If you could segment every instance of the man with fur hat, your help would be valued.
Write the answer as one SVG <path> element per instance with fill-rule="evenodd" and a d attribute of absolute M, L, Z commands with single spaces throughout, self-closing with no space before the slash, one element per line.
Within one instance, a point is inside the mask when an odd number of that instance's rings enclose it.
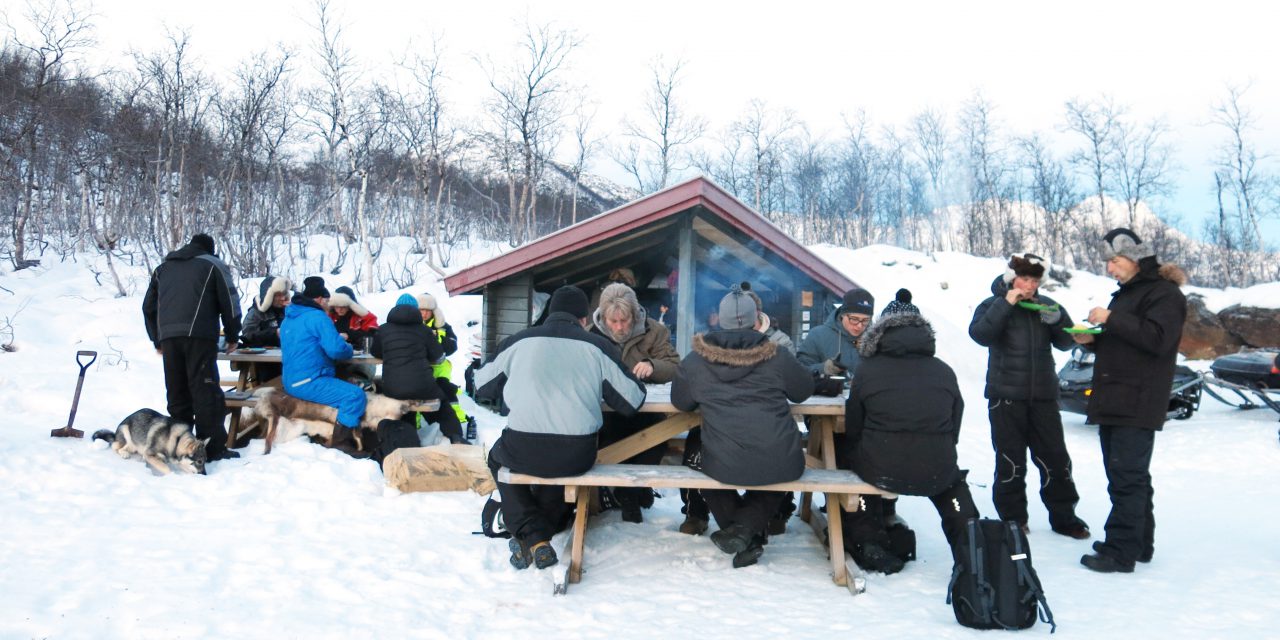
<path fill-rule="evenodd" d="M 475 373 L 476 395 L 496 405 L 501 399 L 510 409 L 507 426 L 489 451 L 488 461 L 502 499 L 502 512 L 507 530 L 512 533 L 510 563 L 519 570 L 535 564 L 541 570 L 559 561 L 549 542 L 553 534 L 567 525 L 571 509 L 564 501 L 563 487 L 506 484 L 497 480 L 501 468 L 542 477 L 561 477 L 581 474 L 593 467 L 597 453 L 597 434 L 603 422 L 602 401 L 624 416 L 635 415 L 646 398 L 646 387 L 622 363 L 618 349 L 609 340 L 586 331 L 589 321 L 588 298 L 580 288 L 565 285 L 552 294 L 545 323 L 514 333 L 500 343 L 495 359 Z"/>
<path fill-rule="evenodd" d="M 1187 310 L 1186 299 L 1180 289 L 1187 277 L 1177 265 L 1159 265 L 1153 248 L 1127 228 L 1116 228 L 1102 238 L 1102 254 L 1107 257 L 1106 270 L 1120 285 L 1107 308 L 1095 307 L 1089 311 L 1088 321 L 1102 326 L 1101 334 L 1074 334 L 1073 339 L 1095 353 L 1093 385 L 1087 408 L 1088 423 L 1099 424 L 1099 434 L 1112 508 L 1105 525 L 1105 540 L 1094 544 L 1095 553 L 1083 556 L 1080 563 L 1096 572 L 1132 572 L 1136 562 L 1150 562 L 1154 549 L 1153 491 L 1150 468 L 1155 432 L 1163 429 L 1176 361 Z"/>
<path fill-rule="evenodd" d="M 378 331 L 378 320 L 376 315 L 359 303 L 353 290 L 347 286 L 340 286 L 334 291 L 327 304 L 327 314 L 341 337 L 356 349 L 365 350 Z M 352 382 L 368 390 L 372 390 L 376 371 L 376 365 L 351 362 L 338 363 L 336 374 L 338 378 Z"/>
<path fill-rule="evenodd" d="M 284 318 L 284 311 L 290 300 L 290 283 L 287 278 L 268 275 L 261 281 L 258 294 L 253 300 L 245 316 L 241 337 L 243 347 L 268 348 L 280 346 L 279 328 Z M 257 363 L 253 369 L 256 385 L 279 386 L 279 378 L 282 372 L 282 365 L 273 363 Z"/>
<path fill-rule="evenodd" d="M 956 450 L 964 404 L 954 371 L 936 356 L 935 333 L 927 320 L 915 313 L 887 314 L 863 334 L 859 347 L 862 358 L 846 404 L 846 449 L 841 457 L 850 461 L 852 469 L 865 481 L 889 492 L 928 497 L 941 517 L 942 531 L 953 550 L 966 521 L 979 515 L 958 462 Z M 887 501 L 875 495 L 862 497 L 862 508 L 847 515 L 854 559 L 866 570 L 894 573 L 902 569 L 904 561 L 891 552 L 884 510 Z"/>
<path fill-rule="evenodd" d="M 469 441 L 476 438 L 477 425 L 475 419 L 467 414 L 462 408 L 458 400 L 459 387 L 452 381 L 452 363 L 448 358 L 458 350 L 458 339 L 452 327 L 447 321 L 443 312 L 435 297 L 428 293 L 423 293 L 416 296 L 416 300 L 422 322 L 436 337 L 443 350 L 444 357 L 433 365 L 433 374 L 444 395 L 446 403 L 456 416 L 460 424 L 466 424 L 465 439 Z"/>
<path fill-rule="evenodd" d="M 856 369 L 859 357 L 856 343 L 871 321 L 874 311 L 874 297 L 865 289 L 852 289 L 844 295 L 842 305 L 821 325 L 812 328 L 800 345 L 796 354 L 799 361 L 816 375 L 843 376 Z"/>
<path fill-rule="evenodd" d="M 1017 522 L 1025 532 L 1029 530 L 1026 490 L 1028 448 L 1040 472 L 1040 496 L 1048 513 L 1051 530 L 1062 535 L 1083 540 L 1090 536 L 1089 527 L 1074 513 L 1079 497 L 1072 475 L 1072 463 L 1066 447 L 1058 404 L 1059 384 L 1052 349 L 1067 350 L 1073 342 L 1064 329 L 1073 324 L 1065 308 L 1038 290 L 1046 269 L 1046 261 L 1035 254 L 1012 255 L 1004 274 L 995 278 L 991 286 L 992 295 L 977 306 L 968 331 L 972 339 L 989 350 L 985 392 L 992 442 L 996 456 L 992 498 L 1000 519 Z M 1031 309 L 1019 305 L 1023 302 L 1039 306 Z"/>
<path fill-rule="evenodd" d="M 285 318 L 280 330 L 283 367 L 282 383 L 285 393 L 303 400 L 334 407 L 339 411 L 330 446 L 349 452 L 354 450 L 353 430 L 357 428 L 365 411 L 367 399 L 363 388 L 336 378 L 335 361 L 351 359 L 354 350 L 338 333 L 333 323 L 328 317 L 325 306 L 330 297 L 322 278 L 314 276 L 305 279 L 303 291 L 295 296 L 285 311 Z"/>
<path fill-rule="evenodd" d="M 147 335 L 163 359 L 169 414 L 174 420 L 194 425 L 197 438 L 208 439 L 206 451 L 209 461 L 239 457 L 238 453 L 227 449 L 224 420 L 227 413 L 216 361 L 220 321 L 227 353 L 236 348 L 241 328 L 241 316 L 238 293 L 228 268 L 215 254 L 215 241 L 207 234 L 199 233 L 193 236 L 188 244 L 168 254 L 152 274 L 142 307 Z"/>
<path fill-rule="evenodd" d="M 813 393 L 813 378 L 795 357 L 754 329 L 758 311 L 753 299 L 734 285 L 719 305 L 720 330 L 693 336 L 693 350 L 681 363 L 671 389 L 672 404 L 682 411 L 702 410 L 702 449 L 696 468 L 724 484 L 755 486 L 791 481 L 803 474 L 805 465 L 799 430 L 791 415 L 790 402 L 803 402 Z M 762 554 L 767 523 L 777 511 L 783 492 L 748 490 L 743 496 L 732 490 L 705 490 L 701 493 L 721 529 L 710 536 L 719 550 L 732 555 L 734 568 L 754 565 Z"/>
<path fill-rule="evenodd" d="M 665 384 L 674 379 L 680 358 L 672 345 L 667 327 L 648 317 L 646 311 L 640 304 L 633 289 L 623 282 L 615 282 L 605 287 L 599 298 L 599 305 L 593 314 L 591 330 L 613 342 L 621 351 L 621 360 L 636 378 L 646 383 Z M 661 414 L 640 414 L 630 417 L 607 415 L 600 433 L 600 447 L 607 446 L 649 427 L 662 419 Z M 613 493 L 619 503 L 624 521 L 639 523 L 643 520 L 641 509 L 653 506 L 653 492 L 647 488 L 614 488 Z M 625 461 L 636 464 L 659 464 L 665 451 L 665 442 L 660 444 Z"/>

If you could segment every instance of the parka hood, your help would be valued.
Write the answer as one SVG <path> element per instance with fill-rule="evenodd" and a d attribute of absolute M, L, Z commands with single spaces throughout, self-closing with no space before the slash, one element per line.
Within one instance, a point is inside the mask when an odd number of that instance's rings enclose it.
<path fill-rule="evenodd" d="M 696 334 L 693 339 L 692 349 L 706 360 L 712 373 L 722 381 L 736 380 L 749 374 L 754 367 L 767 361 L 776 354 L 778 346 L 763 334 L 751 329 L 717 331 L 703 334 Z"/>
<path fill-rule="evenodd" d="M 903 356 L 933 356 L 936 351 L 935 333 L 929 322 L 919 314 L 902 313 L 883 317 L 864 333 L 859 343 L 859 352 L 862 357 L 869 358 L 878 355 Z"/>

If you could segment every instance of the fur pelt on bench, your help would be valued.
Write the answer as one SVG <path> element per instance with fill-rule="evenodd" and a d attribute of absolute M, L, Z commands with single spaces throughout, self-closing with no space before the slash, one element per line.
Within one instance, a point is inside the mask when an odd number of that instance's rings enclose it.
<path fill-rule="evenodd" d="M 265 438 L 265 453 L 269 453 L 276 439 L 286 441 L 305 435 L 322 438 L 327 442 L 331 442 L 338 412 L 334 407 L 305 401 L 269 387 L 255 391 L 256 403 L 254 407 L 255 413 L 268 423 Z M 363 433 L 365 429 L 376 431 L 378 424 L 384 419 L 399 419 L 415 405 L 413 401 L 399 400 L 375 393 L 367 393 L 366 410 L 354 435 L 358 446 L 363 450 Z"/>

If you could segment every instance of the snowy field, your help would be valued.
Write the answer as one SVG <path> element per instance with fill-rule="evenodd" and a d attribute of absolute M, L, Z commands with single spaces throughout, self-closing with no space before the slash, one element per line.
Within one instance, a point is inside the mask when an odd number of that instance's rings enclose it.
<path fill-rule="evenodd" d="M 944 599 L 951 566 L 934 510 L 925 498 L 903 498 L 898 509 L 919 535 L 919 559 L 896 576 L 869 575 L 867 593 L 855 597 L 831 583 L 823 548 L 798 518 L 768 545 L 759 565 L 736 571 L 706 537 L 681 536 L 678 492 L 666 491 L 640 525 L 622 523 L 616 511 L 593 520 L 582 583 L 553 598 L 547 575 L 510 568 L 506 541 L 476 536 L 483 497 L 472 494 L 402 494 L 385 486 L 377 465 L 300 441 L 286 443 L 265 457 L 257 440 L 236 460 L 211 463 L 208 476 L 154 476 L 139 460 L 122 461 L 98 441 L 50 438 L 48 430 L 65 425 L 77 374 L 74 351 L 91 348 L 102 355 L 88 372 L 75 426 L 87 432 L 108 428 L 139 407 L 165 408 L 160 359 L 146 339 L 140 309 L 147 273 L 126 268 L 134 294 L 118 299 L 94 281 L 87 259 L 1 275 L 0 316 L 13 318 L 19 352 L 0 354 L 0 404 L 11 417 L 0 434 L 0 638 L 501 638 L 796 637 L 923 638 L 977 637 L 981 633 L 958 626 Z M 1031 546 L 1061 637 L 1259 638 L 1280 636 L 1280 569 L 1277 416 L 1267 409 L 1239 412 L 1206 397 L 1200 412 L 1158 434 L 1153 462 L 1157 526 L 1155 560 L 1130 575 L 1099 575 L 1078 565 L 1091 543 L 1049 533 L 1045 510 L 1032 494 Z M 948 253 L 933 257 L 879 245 L 855 251 L 816 246 L 818 254 L 875 294 L 879 309 L 904 285 L 938 331 L 939 355 L 958 372 L 968 405 L 959 450 L 981 512 L 993 516 L 989 485 L 993 462 L 982 395 L 986 353 L 967 337 L 968 322 L 1003 262 Z M 1099 535 L 1109 507 L 1095 429 L 1073 414 L 1063 414 L 1081 496 L 1079 513 Z M 1068 287 L 1050 292 L 1076 319 L 1109 300 L 1114 282 L 1079 272 Z M 1238 302 L 1280 304 L 1280 282 L 1241 291 L 1203 291 L 1213 310 Z M 449 319 L 465 341 L 467 320 L 479 318 L 478 297 L 444 300 Z M 362 292 L 359 299 L 382 319 L 400 291 Z M 464 402 L 481 422 L 481 439 L 492 441 L 501 429 L 501 418 Z M 409 293 L 428 291 L 445 299 L 442 282 L 424 275 Z M 241 282 L 245 305 L 257 289 L 257 279 Z M 465 347 L 455 357 L 459 379 L 465 362 Z M 296 281 L 311 273 L 301 266 L 289 275 Z M 326 276 L 330 290 L 349 281 Z M 1049 634 L 1047 625 L 1023 633 Z"/>

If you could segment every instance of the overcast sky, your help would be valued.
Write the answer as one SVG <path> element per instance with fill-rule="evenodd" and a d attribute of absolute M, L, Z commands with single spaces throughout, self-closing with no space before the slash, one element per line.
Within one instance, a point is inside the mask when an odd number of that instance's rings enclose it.
<path fill-rule="evenodd" d="M 1253 138 L 1264 152 L 1280 152 L 1280 79 L 1274 71 L 1280 48 L 1267 3 L 1232 1 L 1192 3 L 1094 1 L 1060 2 L 673 2 L 581 2 L 333 0 L 347 28 L 348 41 L 369 73 L 382 74 L 414 43 L 428 43 L 432 34 L 442 34 L 457 112 L 473 112 L 484 90 L 485 75 L 472 57 L 485 55 L 500 63 L 511 56 L 525 22 L 575 29 L 584 41 L 572 60 L 571 81 L 586 86 L 598 106 L 598 126 L 609 129 L 640 105 L 651 60 L 658 54 L 687 60 L 683 96 L 689 107 L 719 129 L 738 116 L 752 97 L 795 110 L 815 134 L 839 134 L 845 116 L 864 109 L 875 125 L 903 125 L 924 106 L 951 111 L 979 90 L 996 106 L 996 118 L 1012 133 L 1039 132 L 1057 137 L 1063 151 L 1076 142 L 1062 130 L 1065 100 L 1111 96 L 1141 120 L 1164 117 L 1173 131 L 1167 140 L 1178 148 L 1178 192 L 1158 205 L 1158 213 L 1182 215 L 1184 230 L 1198 231 L 1200 218 L 1214 206 L 1210 160 L 1225 131 L 1208 124 L 1213 103 L 1222 99 L 1229 83 L 1252 84 L 1245 101 L 1259 120 Z M 248 56 L 282 42 L 306 56 L 314 42 L 312 3 L 306 0 L 100 0 L 94 4 L 101 60 L 128 64 L 123 52 L 131 48 L 147 51 L 162 47 L 165 27 L 188 29 L 195 54 L 211 72 L 226 72 Z M 621 182 L 625 176 L 603 155 L 593 170 Z M 0 0 L 12 15 L 26 0 Z M 1267 227 L 1272 243 L 1280 238 L 1280 221 Z"/>

